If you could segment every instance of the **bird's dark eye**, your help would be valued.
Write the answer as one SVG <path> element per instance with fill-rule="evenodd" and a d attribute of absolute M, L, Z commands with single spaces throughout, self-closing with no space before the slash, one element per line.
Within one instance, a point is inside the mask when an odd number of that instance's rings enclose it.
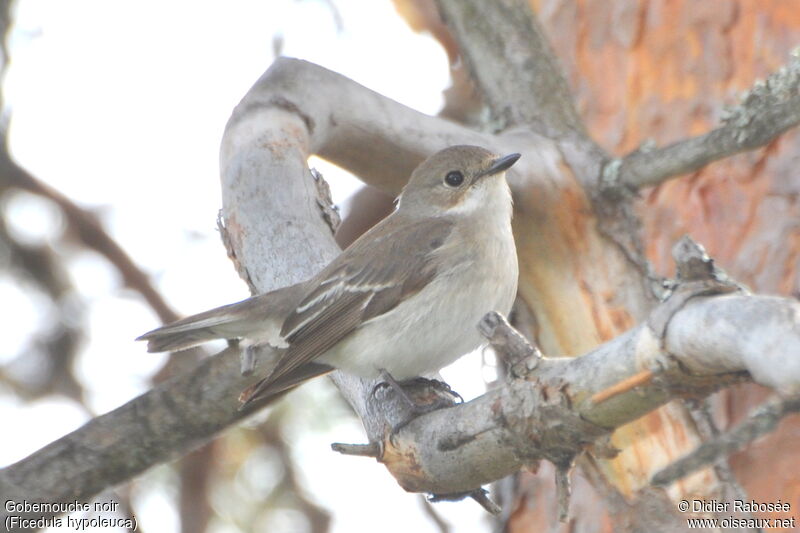
<path fill-rule="evenodd" d="M 451 187 L 458 187 L 463 183 L 464 179 L 462 172 L 455 170 L 447 173 L 445 180 L 445 184 Z"/>

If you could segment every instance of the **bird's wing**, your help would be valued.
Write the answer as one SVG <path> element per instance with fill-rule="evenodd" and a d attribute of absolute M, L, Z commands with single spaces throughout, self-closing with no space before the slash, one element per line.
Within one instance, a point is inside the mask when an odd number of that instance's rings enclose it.
<path fill-rule="evenodd" d="M 285 321 L 281 333 L 289 347 L 268 379 L 272 381 L 324 353 L 366 321 L 389 311 L 424 288 L 435 276 L 436 268 L 431 260 L 432 252 L 443 246 L 453 229 L 454 223 L 444 217 L 398 225 L 392 230 L 390 225 L 380 224 L 361 237 L 318 275 L 312 289 Z"/>

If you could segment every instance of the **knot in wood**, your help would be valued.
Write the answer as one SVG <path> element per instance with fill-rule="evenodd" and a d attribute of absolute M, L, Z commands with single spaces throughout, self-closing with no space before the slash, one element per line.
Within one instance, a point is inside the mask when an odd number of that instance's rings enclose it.
<path fill-rule="evenodd" d="M 537 380 L 533 381 L 521 381 L 508 387 L 496 417 L 506 429 L 510 445 L 521 462 L 528 464 L 544 458 L 557 465 L 570 464 L 589 445 L 608 432 L 608 430 L 584 420 L 573 407 L 567 385 L 550 381 Z"/>

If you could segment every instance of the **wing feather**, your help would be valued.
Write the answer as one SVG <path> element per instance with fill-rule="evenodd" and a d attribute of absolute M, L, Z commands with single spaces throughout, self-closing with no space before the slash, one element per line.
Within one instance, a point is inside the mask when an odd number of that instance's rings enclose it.
<path fill-rule="evenodd" d="M 431 255 L 445 243 L 454 226 L 452 220 L 440 218 L 393 225 L 382 223 L 363 235 L 316 277 L 313 287 L 283 323 L 281 335 L 290 345 L 267 380 L 273 381 L 322 355 L 366 321 L 386 313 L 423 288 L 435 277 L 436 269 Z"/>

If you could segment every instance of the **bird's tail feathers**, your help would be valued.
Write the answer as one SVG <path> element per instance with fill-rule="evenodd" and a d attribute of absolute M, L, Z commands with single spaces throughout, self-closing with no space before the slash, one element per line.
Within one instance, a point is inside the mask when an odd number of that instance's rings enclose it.
<path fill-rule="evenodd" d="M 245 336 L 265 326 L 268 319 L 268 298 L 272 293 L 252 297 L 237 303 L 230 304 L 197 314 L 145 333 L 135 340 L 148 340 L 147 352 L 177 351 L 187 349 L 212 339 L 231 339 Z"/>

